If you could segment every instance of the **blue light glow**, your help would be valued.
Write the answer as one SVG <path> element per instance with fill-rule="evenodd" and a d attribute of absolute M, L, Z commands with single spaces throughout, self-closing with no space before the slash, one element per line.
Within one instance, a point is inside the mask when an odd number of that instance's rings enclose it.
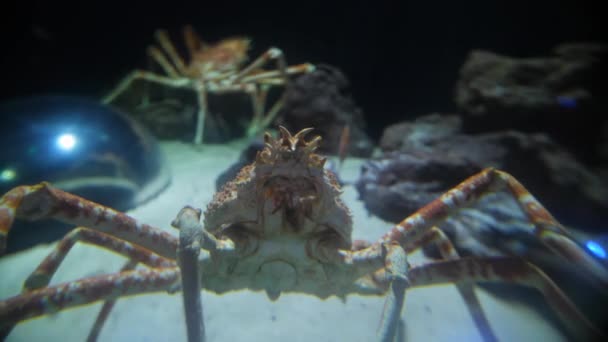
<path fill-rule="evenodd" d="M 0 171 L 0 181 L 3 182 L 9 182 L 14 180 L 17 176 L 17 174 L 15 170 L 10 168 L 3 169 L 5 170 Z"/>
<path fill-rule="evenodd" d="M 594 241 L 590 240 L 585 245 L 587 249 L 597 257 L 604 259 L 608 256 L 606 251 L 601 245 Z"/>
<path fill-rule="evenodd" d="M 56 143 L 58 147 L 62 150 L 67 151 L 71 151 L 75 146 L 77 142 L 77 141 L 76 137 L 72 134 L 68 133 L 64 133 L 57 138 Z"/>
<path fill-rule="evenodd" d="M 556 100 L 559 106 L 569 109 L 573 109 L 577 107 L 577 99 L 566 96 L 557 96 Z"/>

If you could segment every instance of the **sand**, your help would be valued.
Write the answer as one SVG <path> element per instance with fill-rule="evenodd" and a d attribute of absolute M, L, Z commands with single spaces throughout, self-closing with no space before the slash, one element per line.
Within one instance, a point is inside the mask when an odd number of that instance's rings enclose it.
<path fill-rule="evenodd" d="M 324 300 L 305 294 L 284 294 L 276 301 L 270 301 L 263 292 L 239 291 L 222 295 L 203 292 L 203 299 L 208 341 L 373 341 L 383 305 L 384 297 L 349 296 L 345 302 L 335 298 Z M 239 144 L 229 145 L 205 146 L 197 149 L 189 145 L 175 142 L 162 142 L 162 147 L 171 166 L 173 176 L 171 186 L 158 197 L 133 210 L 129 214 L 142 221 L 175 233 L 169 224 L 181 207 L 188 205 L 204 208 L 212 197 L 216 176 L 235 161 L 240 152 Z M 100 335 L 99 341 L 186 341 L 186 333 L 180 294 L 159 293 L 121 299 L 114 309 Z M 478 341 L 482 340 L 453 285 L 413 289 L 408 292 L 402 317 L 405 322 L 404 334 L 407 341 Z M 546 318 L 533 308 L 520 301 L 510 303 L 495 297 L 482 289 L 476 289 L 496 334 L 501 341 L 565 341 L 566 337 Z M 6 341 L 84 341 L 101 305 L 94 304 L 20 323 L 10 334 Z M 116 272 L 124 262 L 124 258 L 95 247 L 79 244 L 70 253 L 52 280 L 54 284 L 97 274 Z M 51 249 L 52 245 L 43 245 L 12 255 L 0 258 L 0 299 L 19 293 L 23 281 Z M 390 224 L 368 214 L 357 197 L 356 191 L 351 185 L 344 188 L 344 200 L 353 212 L 355 225 L 354 238 L 374 241 L 390 228 Z M 353 181 L 358 175 L 362 160 L 347 159 L 340 176 L 347 181 Z M 426 260 L 419 252 L 410 256 L 410 262 L 417 264 Z"/>

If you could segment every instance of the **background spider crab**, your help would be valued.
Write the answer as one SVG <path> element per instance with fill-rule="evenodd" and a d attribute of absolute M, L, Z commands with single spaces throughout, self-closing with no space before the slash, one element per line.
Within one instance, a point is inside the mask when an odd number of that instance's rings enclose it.
<path fill-rule="evenodd" d="M 187 290 L 200 281 L 203 288 L 219 293 L 245 288 L 264 290 L 272 300 L 284 292 L 304 292 L 323 298 L 334 295 L 342 298 L 350 293 L 387 296 L 382 323 L 378 332 L 378 340 L 391 341 L 396 331 L 406 288 L 455 282 L 486 341 L 495 337 L 474 293 L 472 281 L 506 281 L 538 288 L 574 336 L 583 338 L 589 334 L 599 334 L 561 292 L 557 286 L 538 269 L 522 260 L 511 258 L 458 258 L 447 239 L 435 225 L 455 210 L 471 203 L 487 192 L 501 189 L 513 194 L 529 217 L 539 238 L 570 262 L 577 263 L 606 282 L 606 272 L 569 238 L 568 234 L 516 180 L 501 171 L 488 169 L 470 178 L 400 223 L 374 243 L 353 242 L 350 214 L 339 198 L 341 192 L 331 173 L 323 170 L 324 159 L 313 152 L 321 139 L 303 140 L 309 128 L 293 135 L 281 128 L 281 137 L 274 139 L 266 134 L 266 147 L 253 164 L 243 169 L 235 181 L 228 183 L 207 208 L 203 229 L 198 219 L 201 212 L 186 206 L 173 224 L 181 229 L 179 240 L 167 232 L 138 222 L 133 218 L 68 194 L 44 184 L 16 188 L 5 195 L 0 202 L 0 232 L 6 235 L 15 216 L 33 219 L 52 217 L 88 227 L 76 229 L 65 238 L 27 279 L 24 293 L 0 302 L 0 323 L 5 333 L 19 321 L 98 300 L 107 300 L 91 336 L 95 337 L 116 298 L 133 294 L 160 291 L 174 291 L 180 288 L 180 271 L 175 259 L 179 257 L 182 270 L 195 266 L 192 271 L 201 273 L 202 277 L 188 278 L 189 273 L 181 273 L 186 304 L 197 302 L 198 288 L 195 295 Z M 76 240 L 92 243 L 120 253 L 129 259 L 121 273 L 91 277 L 63 284 L 48 286 L 51 277 Z M 438 243 L 446 260 L 417 266 L 407 264 L 406 255 L 426 243 Z M 201 253 L 198 265 L 188 264 L 188 252 Z M 189 324 L 190 338 L 197 340 L 193 333 L 201 333 L 196 325 Z M 151 268 L 133 270 L 136 263 L 145 264 Z"/>
<path fill-rule="evenodd" d="M 143 80 L 174 88 L 193 89 L 197 95 L 198 111 L 194 144 L 202 144 L 205 121 L 208 114 L 208 93 L 220 94 L 234 92 L 244 92 L 250 96 L 253 110 L 253 116 L 246 130 L 246 135 L 251 138 L 264 130 L 275 118 L 284 102 L 280 99 L 266 112 L 266 99 L 271 86 L 287 86 L 290 75 L 312 72 L 315 66 L 307 63 L 288 67 L 283 52 L 278 48 L 272 47 L 249 64 L 245 65 L 251 42 L 249 38 L 241 37 L 228 38 L 213 44 L 206 43 L 200 39 L 191 26 L 185 26 L 183 34 L 186 47 L 189 55 L 187 60 L 180 56 L 166 31 L 158 30 L 155 35 L 160 47 L 152 46 L 148 47 L 148 53 L 153 60 L 160 65 L 165 75 L 158 74 L 144 70 L 134 70 L 129 74 L 108 94 L 103 98 L 102 102 L 108 104 L 113 102 L 131 86 L 134 81 Z M 264 66 L 273 60 L 276 64 L 276 70 L 264 70 Z"/>

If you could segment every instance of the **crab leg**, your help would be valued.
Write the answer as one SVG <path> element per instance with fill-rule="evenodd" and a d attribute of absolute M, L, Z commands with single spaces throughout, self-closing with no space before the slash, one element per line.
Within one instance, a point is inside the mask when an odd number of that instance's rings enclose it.
<path fill-rule="evenodd" d="M 193 89 L 193 80 L 184 77 L 174 78 L 168 76 L 164 76 L 143 70 L 135 70 L 125 77 L 116 88 L 102 99 L 102 103 L 107 104 L 112 102 L 120 95 L 136 80 L 145 80 L 147 81 L 165 85 L 175 88 L 186 88 Z"/>
<path fill-rule="evenodd" d="M 38 220 L 46 218 L 51 218 L 75 225 L 88 227 L 111 235 L 121 239 L 133 242 L 163 257 L 174 260 L 178 245 L 178 240 L 171 234 L 149 225 L 140 223 L 130 216 L 55 188 L 44 182 L 37 185 L 16 187 L 0 198 L 0 252 L 4 250 L 7 235 L 15 219 L 20 217 Z"/>
<path fill-rule="evenodd" d="M 161 50 L 154 46 L 149 46 L 147 52 L 152 59 L 157 62 L 169 77 L 174 78 L 181 78 L 178 72 L 175 68 L 168 60 L 163 54 Z"/>
<path fill-rule="evenodd" d="M 535 288 L 540 291 L 565 325 L 574 333 L 574 337 L 579 338 L 586 336 L 590 333 L 598 337 L 603 335 L 586 318 L 567 297 L 552 280 L 536 267 L 520 258 L 506 257 L 490 257 L 488 258 L 465 258 L 461 259 L 435 262 L 411 268 L 408 274 L 412 287 L 416 287 L 450 283 L 475 282 L 509 282 Z"/>
<path fill-rule="evenodd" d="M 530 229 L 530 234 L 534 234 L 548 247 L 557 254 L 572 262 L 580 265 L 604 284 L 608 284 L 608 270 L 591 256 L 572 239 L 569 234 L 529 192 L 512 176 L 504 172 L 492 168 L 488 168 L 469 178 L 399 223 L 380 239 L 380 242 L 398 241 L 408 251 L 417 247 L 425 234 L 431 227 L 440 225 L 452 212 L 470 205 L 486 194 L 497 190 L 506 189 L 516 200 L 521 208 L 527 215 L 534 227 Z"/>
<path fill-rule="evenodd" d="M 455 284 L 468 309 L 473 320 L 484 341 L 498 341 L 484 312 L 480 302 L 475 292 L 473 282 L 459 282 Z M 457 260 L 461 258 L 448 237 L 443 231 L 436 227 L 432 227 L 424 237 L 422 244 L 431 242 L 436 244 L 443 260 Z"/>
<path fill-rule="evenodd" d="M 378 340 L 382 342 L 393 342 L 397 328 L 401 311 L 404 304 L 406 291 L 410 286 L 410 282 L 408 277 L 409 267 L 407 261 L 407 254 L 399 244 L 386 245 L 387 253 L 384 277 L 381 281 L 390 283 L 389 291 L 386 299 L 380 324 L 378 331 Z"/>
<path fill-rule="evenodd" d="M 250 83 L 255 82 L 264 83 L 267 81 L 274 85 L 279 85 L 283 84 L 284 79 L 280 77 L 282 72 L 275 70 L 271 71 L 265 71 L 246 76 L 242 78 L 241 83 Z M 300 65 L 291 66 L 286 69 L 286 73 L 289 75 L 309 73 L 315 70 L 315 66 L 309 63 L 299 64 Z"/>
<path fill-rule="evenodd" d="M 203 240 L 203 229 L 200 223 L 201 210 L 186 206 L 178 214 L 172 225 L 180 230 L 180 246 L 177 253 L 180 270 L 182 275 L 182 295 L 186 319 L 187 334 L 189 342 L 205 342 L 205 333 L 203 309 L 201 298 L 201 279 L 199 269 L 198 259 L 201 249 Z"/>
<path fill-rule="evenodd" d="M 287 64 L 284 56 L 282 51 L 275 47 L 270 48 L 264 53 L 237 74 L 232 80 L 233 84 L 234 83 L 240 82 L 242 78 L 249 75 L 253 71 L 258 69 L 267 63 L 271 60 L 275 60 L 277 65 L 278 72 L 282 79 L 287 83 L 288 81 Z"/>
<path fill-rule="evenodd" d="M 272 47 L 250 64 L 238 73 L 231 81 L 232 84 L 242 83 L 243 78 L 250 75 L 253 71 L 257 70 L 270 61 L 275 60 L 280 78 L 283 80 L 283 84 L 288 84 L 289 81 L 286 62 L 282 51 L 276 47 Z M 261 95 L 257 86 L 255 86 L 255 91 L 249 92 L 254 108 L 254 114 L 250 124 L 247 130 L 247 135 L 251 137 L 257 134 L 261 130 L 265 128 L 261 126 L 261 124 L 264 118 L 263 107 L 259 104 Z"/>
<path fill-rule="evenodd" d="M 47 286 L 61 263 L 74 245 L 78 241 L 95 245 L 106 248 L 122 255 L 137 263 L 139 262 L 153 268 L 172 267 L 177 266 L 174 261 L 157 255 L 139 246 L 103 233 L 83 227 L 78 227 L 71 231 L 56 245 L 51 253 L 47 256 L 27 279 L 24 285 L 24 289 L 28 290 L 32 290 Z"/>
<path fill-rule="evenodd" d="M 186 68 L 184 62 L 177 52 L 174 46 L 171 42 L 166 31 L 162 30 L 155 31 L 155 37 L 163 49 L 167 54 L 177 69 L 182 75 L 186 74 Z"/>
<path fill-rule="evenodd" d="M 0 302 L 0 331 L 17 323 L 24 320 L 59 311 L 68 308 L 91 303 L 101 300 L 111 300 L 125 296 L 170 290 L 180 278 L 180 273 L 177 267 L 137 270 L 107 275 L 95 276 L 40 289 L 18 295 Z"/>
<path fill-rule="evenodd" d="M 118 299 L 110 299 L 105 301 L 91 329 L 87 338 L 87 342 L 96 342 L 106 320 L 114 306 L 117 300 Z M 121 272 L 134 270 L 138 263 L 134 260 L 130 260 L 121 268 Z"/>

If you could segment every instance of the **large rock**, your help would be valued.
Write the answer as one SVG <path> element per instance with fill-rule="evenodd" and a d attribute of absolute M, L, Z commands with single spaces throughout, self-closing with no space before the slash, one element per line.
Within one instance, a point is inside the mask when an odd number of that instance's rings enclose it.
<path fill-rule="evenodd" d="M 606 167 L 608 160 L 601 150 L 608 145 L 608 137 L 601 131 L 607 120 L 604 114 L 608 108 L 605 101 L 607 94 L 604 80 L 608 77 L 608 65 L 606 61 L 608 46 L 586 43 L 559 45 L 551 56 L 530 58 L 515 58 L 478 50 L 471 52 L 461 70 L 455 93 L 455 101 L 464 113 L 470 114 L 464 126 L 468 132 L 485 132 L 491 130 L 515 129 L 526 132 L 545 132 L 562 145 L 570 149 L 580 160 L 598 167 Z"/>
<path fill-rule="evenodd" d="M 408 123 L 401 123 L 387 128 L 381 140 L 381 147 L 386 151 L 391 151 L 378 159 L 368 162 L 364 167 L 358 187 L 363 199 L 374 214 L 391 221 L 396 221 L 407 216 L 433 198 L 446 191 L 460 181 L 485 167 L 495 167 L 509 172 L 519 180 L 564 223 L 585 227 L 591 230 L 601 230 L 608 217 L 608 188 L 606 182 L 589 170 L 570 153 L 546 135 L 541 133 L 531 134 L 514 131 L 506 131 L 472 135 L 460 133 L 461 121 L 455 116 L 443 116 L 436 114 Z"/>

